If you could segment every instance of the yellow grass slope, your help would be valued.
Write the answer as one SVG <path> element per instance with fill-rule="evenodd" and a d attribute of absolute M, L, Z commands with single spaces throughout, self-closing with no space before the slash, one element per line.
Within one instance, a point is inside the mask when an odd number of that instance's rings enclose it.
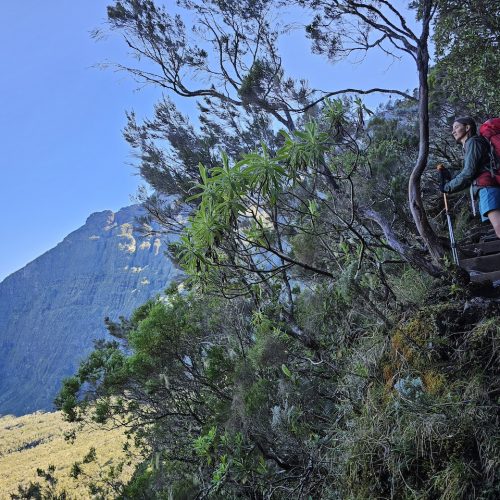
<path fill-rule="evenodd" d="M 96 451 L 97 461 L 84 465 L 84 470 L 94 477 L 122 461 L 126 460 L 123 444 L 127 441 L 121 429 L 109 430 L 98 429 L 87 426 L 77 432 L 77 438 L 72 445 L 64 439 L 64 433 L 74 428 L 69 424 L 64 422 L 60 413 L 37 413 L 20 417 L 6 416 L 0 418 L 0 499 L 9 499 L 11 493 L 17 492 L 18 484 L 28 485 L 30 481 L 44 483 L 44 479 L 37 476 L 37 467 L 46 470 L 51 465 L 55 466 L 54 476 L 58 479 L 58 490 L 64 489 L 68 492 L 71 499 L 92 498 L 85 485 L 86 479 L 76 480 L 69 476 L 73 464 L 82 460 L 93 446 Z M 127 480 L 132 474 L 135 467 L 131 465 L 125 465 L 121 474 L 121 480 Z"/>

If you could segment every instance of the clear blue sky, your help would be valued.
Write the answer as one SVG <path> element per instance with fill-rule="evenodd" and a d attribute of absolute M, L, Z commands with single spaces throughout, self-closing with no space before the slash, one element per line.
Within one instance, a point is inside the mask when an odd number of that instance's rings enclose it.
<path fill-rule="evenodd" d="M 104 22 L 108 0 L 26 0 L 12 2 L 3 2 L 0 17 L 0 199 L 0 280 L 54 246 L 66 235 L 84 223 L 90 213 L 107 209 L 116 210 L 131 203 L 130 195 L 135 193 L 139 180 L 133 168 L 126 165 L 131 162 L 130 152 L 121 134 L 125 121 L 125 109 L 133 109 L 148 114 L 158 93 L 150 89 L 134 92 L 137 86 L 125 75 L 93 68 L 94 64 L 108 60 L 122 60 L 126 50 L 117 38 L 95 43 L 88 33 Z"/>
<path fill-rule="evenodd" d="M 133 167 L 129 165 L 133 160 L 121 132 L 125 124 L 125 110 L 135 110 L 139 117 L 149 115 L 161 91 L 150 87 L 137 91 L 137 85 L 126 74 L 100 70 L 92 66 L 100 62 L 126 60 L 126 48 L 119 38 L 112 37 L 98 43 L 90 38 L 90 31 L 104 24 L 108 0 L 25 0 L 1 3 L 0 24 L 0 280 L 56 245 L 70 232 L 82 225 L 90 213 L 107 209 L 116 210 L 130 204 L 140 182 Z M 294 36 L 283 44 L 285 66 L 292 75 L 308 78 L 313 86 L 331 90 L 355 85 L 363 89 L 373 85 L 405 89 L 416 86 L 416 73 L 410 60 L 391 65 L 384 58 L 370 58 L 361 65 L 345 63 L 339 66 L 328 66 L 323 59 L 310 55 L 308 42 Z"/>

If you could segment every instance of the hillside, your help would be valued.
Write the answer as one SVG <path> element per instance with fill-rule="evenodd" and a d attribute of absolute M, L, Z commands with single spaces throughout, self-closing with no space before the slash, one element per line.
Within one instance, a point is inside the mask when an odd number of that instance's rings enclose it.
<path fill-rule="evenodd" d="M 63 385 L 54 403 L 69 422 L 91 421 L 100 426 L 125 425 L 141 458 L 129 481 L 98 498 L 136 499 L 369 500 L 496 500 L 500 498 L 500 301 L 498 244 L 500 237 L 500 187 L 480 187 L 479 179 L 492 184 L 496 158 L 476 133 L 500 108 L 496 88 L 500 34 L 500 7 L 484 9 L 476 2 L 421 1 L 404 4 L 377 1 L 293 2 L 293 18 L 288 19 L 284 2 L 215 2 L 208 0 L 183 1 L 175 12 L 155 0 L 119 0 L 107 8 L 106 32 L 121 38 L 133 58 L 116 64 L 141 84 L 157 86 L 161 93 L 148 118 L 128 111 L 124 133 L 144 183 L 144 206 L 164 232 L 178 226 L 178 240 L 170 248 L 186 279 L 140 305 L 124 319 L 111 314 L 107 324 L 110 338 L 100 341 Z M 330 67 L 311 71 L 292 37 L 297 22 L 313 54 L 331 62 L 360 62 L 372 73 L 377 52 L 383 72 L 370 81 L 354 68 Z M 113 252 L 141 253 L 126 219 L 115 227 L 119 241 L 110 239 Z M 415 86 L 400 85 L 392 75 L 410 57 Z M 183 220 L 161 201 L 168 194 L 190 208 Z M 92 230 L 82 240 L 83 256 L 91 241 L 99 245 L 103 237 Z M 283 46 L 291 50 L 303 76 L 296 77 Z M 326 86 L 307 83 L 316 72 L 329 77 Z M 105 288 L 111 303 L 121 270 Z M 380 108 L 369 108 L 368 99 L 381 93 Z M 185 113 L 184 104 L 191 99 L 197 114 Z M 136 291 L 139 282 L 123 283 Z M 55 498 L 45 489 L 41 498 Z"/>
<path fill-rule="evenodd" d="M 85 479 L 77 481 L 69 476 L 73 463 L 80 462 L 93 446 L 96 451 L 96 461 L 85 466 L 86 473 L 97 476 L 99 471 L 104 474 L 112 466 L 116 466 L 122 461 L 126 460 L 122 447 L 126 440 L 122 431 L 118 429 L 109 431 L 88 426 L 78 432 L 73 445 L 64 439 L 64 432 L 69 431 L 72 426 L 63 420 L 59 412 L 51 413 L 40 412 L 20 417 L 7 416 L 0 418 L 0 499 L 9 498 L 9 494 L 17 492 L 19 483 L 25 486 L 32 482 L 45 483 L 37 474 L 37 467 L 46 471 L 51 464 L 55 466 L 54 476 L 57 480 L 57 491 L 65 489 L 72 498 L 89 498 Z M 134 466 L 132 457 L 132 464 L 124 466 L 119 478 L 124 480 L 130 477 Z"/>
<path fill-rule="evenodd" d="M 0 283 L 0 414 L 24 414 L 39 410 L 51 410 L 53 399 L 58 390 L 62 379 L 74 372 L 79 362 L 93 348 L 93 340 L 107 336 L 103 318 L 115 319 L 122 315 L 127 316 L 140 304 L 164 290 L 180 273 L 165 255 L 166 241 L 156 237 L 142 238 L 135 228 L 137 218 L 143 211 L 136 205 L 124 208 L 117 212 L 107 211 L 92 214 L 83 226 L 67 236 L 61 243 Z"/>

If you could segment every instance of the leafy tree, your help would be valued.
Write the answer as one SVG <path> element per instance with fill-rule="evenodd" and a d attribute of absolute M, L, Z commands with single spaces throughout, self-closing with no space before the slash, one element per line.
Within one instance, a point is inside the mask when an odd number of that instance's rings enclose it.
<path fill-rule="evenodd" d="M 414 288 L 423 277 L 408 267 L 405 277 L 392 273 L 387 277 L 401 301 L 405 292 L 404 318 L 396 325 L 384 325 L 370 307 L 361 303 L 356 290 L 324 283 L 294 291 L 297 326 L 315 338 L 318 345 L 306 348 L 301 340 L 288 334 L 286 322 L 277 320 L 272 302 L 262 303 L 258 309 L 250 299 L 217 299 L 194 292 L 173 292 L 139 309 L 128 324 L 117 326 L 124 349 L 101 343 L 77 374 L 79 411 L 65 412 L 70 417 L 87 415 L 100 422 L 127 426 L 143 448 L 145 460 L 130 483 L 121 489 L 122 498 L 192 498 L 200 495 L 215 498 L 288 498 L 292 495 L 317 498 L 356 496 L 375 497 L 422 495 L 461 497 L 495 498 L 499 489 L 496 469 L 498 431 L 495 398 L 498 375 L 496 303 L 470 302 L 465 316 L 460 314 L 468 297 L 463 290 L 452 302 L 448 283 L 424 284 L 418 297 Z M 402 315 L 395 304 L 384 309 L 392 317 Z M 486 306 L 491 317 L 484 320 Z"/>
<path fill-rule="evenodd" d="M 452 0 L 444 0 L 437 3 L 437 11 L 434 26 L 433 38 L 436 49 L 437 63 L 431 73 L 431 82 L 441 101 L 446 101 L 448 105 L 452 105 L 456 114 L 470 114 L 479 119 L 494 116 L 500 105 L 497 89 L 499 56 L 498 49 L 500 42 L 500 9 L 498 4 L 481 0 L 469 0 L 465 2 L 456 2 Z"/>
<path fill-rule="evenodd" d="M 279 140 L 273 131 L 276 121 L 293 133 L 302 114 L 317 115 L 319 105 L 331 96 L 383 92 L 402 95 L 411 102 L 415 97 L 394 89 L 344 89 L 327 92 L 311 91 L 303 81 L 296 82 L 286 77 L 276 47 L 279 31 L 287 29 L 269 21 L 281 2 L 250 2 L 237 5 L 210 1 L 180 2 L 181 7 L 195 20 L 193 36 L 189 36 L 180 14 L 173 14 L 149 1 L 117 2 L 108 9 L 110 29 L 122 32 L 127 43 L 142 64 L 133 67 L 117 66 L 130 72 L 141 81 L 158 85 L 179 96 L 199 99 L 201 133 L 197 135 L 170 101 L 165 100 L 157 106 L 154 120 L 138 125 L 130 114 L 126 137 L 141 157 L 141 172 L 151 185 L 161 192 L 182 194 L 185 199 L 191 182 L 199 176 L 195 166 L 200 162 L 210 169 L 220 160 L 218 151 L 221 147 L 230 158 L 236 161 L 263 141 L 272 150 L 279 146 Z M 326 51 L 332 57 L 377 47 L 392 53 L 398 51 L 408 54 L 416 61 L 420 76 L 419 105 L 419 153 L 410 180 L 410 209 L 420 234 L 433 257 L 437 260 L 443 253 L 443 247 L 427 220 L 421 197 L 420 179 L 427 163 L 429 149 L 427 72 L 429 57 L 427 47 L 430 23 L 434 12 L 434 4 L 430 1 L 417 8 L 422 24 L 422 33 L 419 37 L 412 31 L 402 14 L 389 4 L 337 2 L 315 18 L 308 29 L 318 51 Z M 161 197 L 153 195 L 146 203 L 149 212 L 171 231 L 179 228 Z M 381 226 L 393 248 L 404 253 L 407 260 L 410 252 L 390 228 L 391 224 L 380 212 L 367 211 L 364 215 Z M 350 33 L 341 20 L 358 17 L 359 33 Z M 298 2 L 319 9 L 323 7 L 322 2 Z M 167 141 L 169 147 L 165 152 L 158 144 L 158 139 Z M 424 266 L 436 274 L 437 268 L 435 263 Z M 334 18 L 336 30 L 325 28 Z M 348 46 L 344 43 L 350 37 L 355 46 Z M 373 40 L 373 32 L 380 33 L 380 38 Z M 332 177 L 327 168 L 322 175 Z M 412 258 L 413 263 L 423 260 Z"/>
<path fill-rule="evenodd" d="M 429 127 L 446 123 L 450 109 L 439 101 L 439 88 L 430 74 L 434 115 L 429 118 L 428 41 L 433 18 L 443 28 L 449 3 L 424 0 L 412 4 L 423 30 L 418 36 L 391 2 L 301 1 L 296 3 L 317 9 L 308 30 L 317 50 L 334 58 L 379 47 L 394 56 L 401 51 L 415 60 L 420 76 L 419 92 L 370 113 L 357 95 L 364 89 L 345 89 L 321 95 L 286 79 L 275 46 L 278 29 L 268 19 L 278 2 L 181 1 L 180 5 L 196 18 L 203 42 L 190 40 L 181 19 L 145 0 L 116 2 L 109 10 L 111 28 L 121 30 L 133 51 L 142 57 L 138 67 L 126 68 L 143 81 L 152 82 L 182 96 L 200 98 L 200 131 L 190 125 L 167 98 L 157 105 L 154 118 L 139 125 L 130 113 L 126 136 L 141 156 L 141 173 L 159 192 L 148 202 L 152 214 L 180 237 L 170 248 L 187 274 L 187 282 L 140 307 L 130 319 L 107 325 L 114 342 L 100 342 L 75 376 L 65 382 L 56 404 L 72 422 L 89 417 L 100 424 L 126 425 L 145 457 L 133 480 L 121 490 L 123 498 L 391 498 L 497 498 L 498 430 L 495 399 L 498 385 L 498 303 L 470 299 L 475 290 L 430 276 L 442 276 L 442 267 L 427 256 L 440 257 L 444 245 L 427 222 L 420 192 L 428 157 L 458 159 L 442 135 L 430 142 Z M 165 210 L 165 194 L 176 194 L 186 211 Z M 411 221 L 415 221 L 429 252 L 415 248 Z M 444 47 L 446 64 L 455 65 L 452 50 Z M 410 206 L 402 193 L 410 176 Z M 434 196 L 426 208 L 437 211 Z M 276 121 L 285 127 L 278 134 Z"/>
<path fill-rule="evenodd" d="M 430 254 L 435 260 L 439 260 L 445 251 L 428 219 L 421 195 L 421 178 L 427 166 L 429 153 L 429 89 L 428 84 L 429 62 L 429 40 L 431 24 L 437 6 L 435 0 L 422 0 L 411 4 L 416 10 L 421 26 L 421 31 L 418 35 L 410 26 L 400 10 L 395 7 L 393 3 L 385 1 L 372 1 L 340 0 L 324 2 L 320 0 L 301 1 L 297 2 L 323 11 L 317 14 L 308 28 L 309 34 L 315 43 L 315 50 L 321 53 L 326 53 L 331 59 L 355 52 L 371 50 L 377 48 L 394 57 L 401 53 L 410 56 L 415 62 L 419 80 L 418 89 L 418 119 L 419 153 L 408 183 L 409 206 L 419 234 L 423 240 Z"/>
<path fill-rule="evenodd" d="M 339 353 L 362 340 L 365 328 L 388 328 L 393 323 L 387 312 L 397 304 L 387 273 L 400 265 L 375 224 L 368 225 L 353 202 L 359 189 L 368 200 L 397 166 L 398 151 L 383 146 L 384 167 L 380 150 L 372 149 L 363 130 L 350 125 L 352 116 L 358 115 L 355 103 L 335 101 L 328 102 L 324 116 L 293 134 L 285 134 L 283 146 L 273 154 L 265 146 L 234 163 L 225 155 L 221 165 L 209 170 L 200 165 L 202 182 L 193 191 L 197 204 L 177 246 L 192 291 L 187 294 L 171 290 L 166 298 L 143 305 L 130 320 L 107 326 L 119 342 L 101 342 L 73 379 L 67 380 L 56 403 L 72 421 L 90 416 L 97 422 L 128 426 L 153 467 L 140 469 L 129 491 L 146 481 L 154 491 L 200 491 L 214 495 L 270 495 L 302 489 L 315 496 L 322 491 L 321 482 L 332 473 L 321 458 L 327 444 L 323 423 L 340 417 L 330 405 L 344 397 L 353 405 L 369 374 L 348 356 L 338 359 Z M 363 382 L 338 394 L 335 383 L 347 374 Z M 384 137 L 383 120 L 370 128 L 382 148 Z M 380 203 L 371 208 L 388 214 L 398 208 Z M 369 172 L 372 159 L 377 159 L 377 172 Z M 325 164 L 333 177 L 324 175 Z M 278 476 L 283 486 L 274 485 Z M 407 143 L 410 155 L 414 145 Z"/>

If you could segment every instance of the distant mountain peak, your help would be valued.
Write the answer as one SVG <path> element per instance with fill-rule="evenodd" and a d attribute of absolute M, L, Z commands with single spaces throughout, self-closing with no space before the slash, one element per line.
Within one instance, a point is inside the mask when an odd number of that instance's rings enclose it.
<path fill-rule="evenodd" d="M 0 285 L 0 414 L 12 413 L 18 415 L 35 411 L 52 409 L 52 402 L 62 379 L 75 371 L 80 360 L 88 354 L 93 346 L 93 340 L 108 335 L 102 319 L 130 315 L 134 309 L 167 288 L 171 281 L 181 279 L 182 273 L 172 263 L 166 254 L 166 240 L 155 235 L 140 233 L 137 218 L 145 213 L 140 205 L 132 205 L 115 212 L 107 210 L 90 214 L 85 224 L 68 235 L 59 244 L 4 280 Z"/>

